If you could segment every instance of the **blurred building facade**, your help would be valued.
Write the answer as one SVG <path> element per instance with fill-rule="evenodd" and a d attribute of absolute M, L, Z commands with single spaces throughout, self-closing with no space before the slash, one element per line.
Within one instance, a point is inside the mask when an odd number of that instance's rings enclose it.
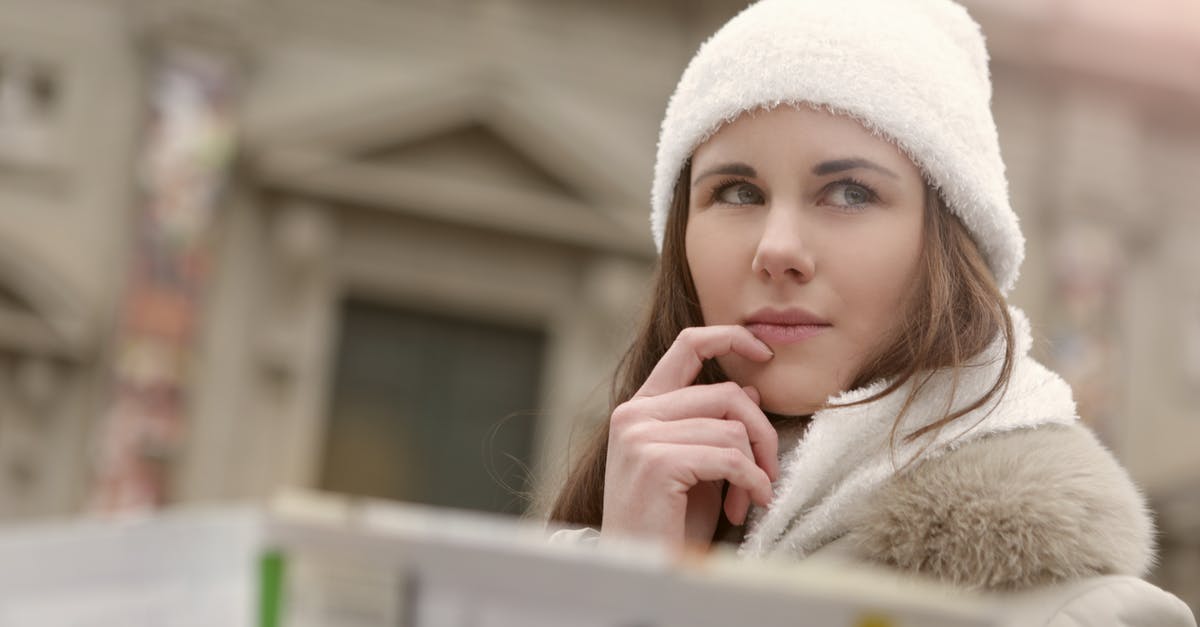
<path fill-rule="evenodd" d="M 99 508 L 261 498 L 285 487 L 305 487 L 516 513 L 526 506 L 513 492 L 543 494 L 560 479 L 571 450 L 606 413 L 609 378 L 641 315 L 655 256 L 647 228 L 647 201 L 658 121 L 679 73 L 699 42 L 744 4 L 725 1 L 672 2 L 285 0 L 197 3 L 1 0 L 0 10 L 0 516 L 9 519 L 70 515 Z M 997 121 L 1014 203 L 1030 245 L 1014 301 L 1031 315 L 1037 355 L 1073 383 L 1081 410 L 1153 499 L 1164 535 L 1159 583 L 1200 606 L 1200 481 L 1200 322 L 1200 51 L 1195 3 L 1171 0 L 1113 19 L 1088 2 L 969 2 L 990 41 Z M 1148 19 L 1168 8 L 1181 18 L 1167 23 Z"/>

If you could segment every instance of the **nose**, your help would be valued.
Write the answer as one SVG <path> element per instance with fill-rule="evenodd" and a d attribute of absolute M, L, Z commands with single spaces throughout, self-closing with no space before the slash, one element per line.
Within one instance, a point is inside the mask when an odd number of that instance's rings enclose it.
<path fill-rule="evenodd" d="M 783 206 L 770 207 L 763 225 L 763 230 L 752 263 L 752 270 L 755 274 L 769 280 L 789 279 L 800 282 L 807 282 L 812 279 L 815 268 L 815 261 L 812 249 L 806 241 L 813 236 L 810 229 L 806 228 L 801 217 L 801 212 L 798 208 Z"/>

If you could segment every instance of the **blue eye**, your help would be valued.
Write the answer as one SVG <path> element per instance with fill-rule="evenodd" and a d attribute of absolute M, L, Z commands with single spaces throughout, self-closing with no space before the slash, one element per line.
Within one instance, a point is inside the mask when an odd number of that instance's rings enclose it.
<path fill-rule="evenodd" d="M 860 182 L 850 179 L 843 179 L 834 183 L 830 186 L 835 192 L 830 196 L 835 199 L 839 196 L 843 199 L 842 203 L 835 202 L 834 205 L 850 208 L 859 208 L 877 199 L 877 196 L 871 188 Z"/>
<path fill-rule="evenodd" d="M 712 201 L 725 204 L 738 205 L 761 204 L 765 201 L 762 194 L 755 185 L 742 180 L 735 180 L 720 184 L 714 191 Z"/>

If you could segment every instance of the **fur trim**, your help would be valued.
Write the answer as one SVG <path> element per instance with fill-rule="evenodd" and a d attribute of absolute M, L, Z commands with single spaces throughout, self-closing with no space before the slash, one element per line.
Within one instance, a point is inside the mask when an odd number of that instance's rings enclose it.
<path fill-rule="evenodd" d="M 923 462 L 886 484 L 861 506 L 846 542 L 860 558 L 924 574 L 967 588 L 1010 590 L 1104 574 L 1144 575 L 1154 562 L 1154 527 L 1142 496 L 1110 453 L 1085 426 L 1050 426 L 992 435 L 962 446 L 938 458 Z"/>

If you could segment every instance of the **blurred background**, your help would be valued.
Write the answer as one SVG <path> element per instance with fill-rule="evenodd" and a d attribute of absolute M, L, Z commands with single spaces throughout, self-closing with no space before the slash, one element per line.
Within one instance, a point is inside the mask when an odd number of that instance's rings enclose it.
<path fill-rule="evenodd" d="M 745 5 L 745 1 L 421 0 L 230 0 L 226 1 L 0 0 L 0 524 L 149 510 L 175 504 L 259 500 L 286 488 L 305 488 L 536 517 L 588 432 L 607 417 L 609 380 L 643 310 L 655 255 L 648 228 L 648 198 L 659 119 L 680 72 L 701 41 Z M 992 56 L 994 109 L 1016 209 L 1028 240 L 1028 257 L 1012 299 L 1034 322 L 1035 355 L 1073 384 L 1081 414 L 1132 473 L 1154 505 L 1162 550 L 1154 581 L 1200 609 L 1200 154 L 1200 0 L 971 0 L 964 3 L 984 28 Z"/>

